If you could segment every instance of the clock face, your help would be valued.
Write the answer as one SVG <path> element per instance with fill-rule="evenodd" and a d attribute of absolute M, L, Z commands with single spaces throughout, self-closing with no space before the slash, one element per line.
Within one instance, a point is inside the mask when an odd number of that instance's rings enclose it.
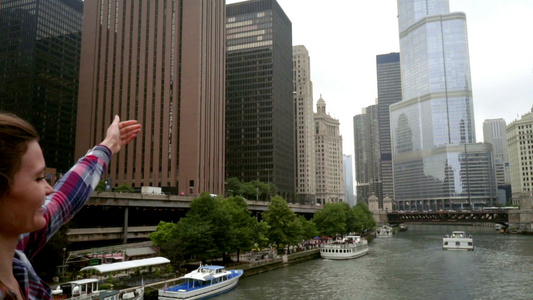
<path fill-rule="evenodd" d="M 106 189 L 110 189 L 111 188 L 110 185 L 106 185 Z"/>

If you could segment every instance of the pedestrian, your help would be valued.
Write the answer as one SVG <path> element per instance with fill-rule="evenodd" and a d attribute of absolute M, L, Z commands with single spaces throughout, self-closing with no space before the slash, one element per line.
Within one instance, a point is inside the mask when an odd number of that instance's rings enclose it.
<path fill-rule="evenodd" d="M 46 243 L 59 228 L 73 217 L 85 204 L 106 170 L 112 155 L 134 139 L 141 129 L 141 125 L 134 120 L 121 122 L 117 115 L 107 130 L 105 139 L 92 149 L 73 166 L 52 188 L 45 179 L 45 163 L 42 151 L 38 143 L 39 137 L 35 129 L 27 122 L 12 114 L 0 113 L 0 299 L 52 299 L 50 287 L 39 278 L 29 261 Z"/>

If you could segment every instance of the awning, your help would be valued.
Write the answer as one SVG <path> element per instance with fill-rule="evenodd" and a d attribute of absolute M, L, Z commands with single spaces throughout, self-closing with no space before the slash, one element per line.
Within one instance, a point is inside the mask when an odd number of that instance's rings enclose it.
<path fill-rule="evenodd" d="M 90 266 L 82 268 L 81 271 L 95 270 L 101 273 L 105 273 L 124 270 L 132 269 L 142 267 L 152 266 L 170 263 L 169 259 L 162 257 L 155 257 L 151 258 L 120 262 L 115 263 L 98 265 L 94 266 Z"/>

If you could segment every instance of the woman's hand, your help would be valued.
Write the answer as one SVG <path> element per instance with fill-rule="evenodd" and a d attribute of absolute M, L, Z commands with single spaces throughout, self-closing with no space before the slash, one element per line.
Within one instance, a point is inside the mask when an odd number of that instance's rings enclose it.
<path fill-rule="evenodd" d="M 120 122 L 120 116 L 116 115 L 113 122 L 107 130 L 106 136 L 104 140 L 101 144 L 107 147 L 111 150 L 113 154 L 120 152 L 121 147 L 127 144 L 135 138 L 141 129 L 141 125 L 135 120 L 129 120 Z"/>

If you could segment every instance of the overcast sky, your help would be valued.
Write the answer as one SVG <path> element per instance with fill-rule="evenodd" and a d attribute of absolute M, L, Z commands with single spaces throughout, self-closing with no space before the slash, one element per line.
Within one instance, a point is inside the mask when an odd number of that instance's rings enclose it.
<path fill-rule="evenodd" d="M 277 0 L 291 21 L 293 33 L 293 45 L 304 45 L 308 49 L 311 59 L 311 79 L 313 83 L 314 105 L 321 95 L 326 102 L 328 114 L 340 120 L 344 154 L 353 155 L 353 116 L 361 113 L 362 108 L 374 104 L 377 96 L 376 69 L 376 55 L 399 51 L 399 45 L 396 0 L 378 0 L 370 1 L 348 0 Z M 485 119 L 504 118 L 508 124 L 532 109 L 533 102 L 533 0 L 450 0 L 450 12 L 465 12 L 467 21 L 477 142 L 483 142 L 482 124 Z M 241 2 L 243 0 L 226 0 L 227 4 Z"/>

